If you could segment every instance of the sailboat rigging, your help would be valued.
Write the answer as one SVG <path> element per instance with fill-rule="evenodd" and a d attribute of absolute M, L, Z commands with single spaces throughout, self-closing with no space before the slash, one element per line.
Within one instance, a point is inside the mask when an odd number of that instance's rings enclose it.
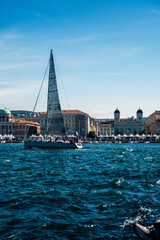
<path fill-rule="evenodd" d="M 48 139 L 46 138 L 44 139 L 40 138 L 29 140 L 24 141 L 24 147 L 27 148 L 35 147 L 40 148 L 82 148 L 82 147 L 81 143 L 75 142 L 74 142 L 73 138 L 71 141 L 65 140 L 64 139 L 59 141 L 55 141 L 55 136 L 64 136 L 65 134 L 65 129 L 64 124 L 63 117 L 60 104 L 56 77 L 55 67 L 54 63 L 52 49 L 50 53 L 49 70 L 48 93 L 47 100 L 47 116 L 46 133 L 47 137 L 49 135 L 53 137 Z"/>

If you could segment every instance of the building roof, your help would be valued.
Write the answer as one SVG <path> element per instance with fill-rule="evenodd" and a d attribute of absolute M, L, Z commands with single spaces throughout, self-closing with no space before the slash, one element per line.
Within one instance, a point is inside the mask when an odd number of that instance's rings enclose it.
<path fill-rule="evenodd" d="M 46 115 L 47 114 L 47 110 L 46 112 L 40 112 L 40 115 Z"/>
<path fill-rule="evenodd" d="M 62 114 L 74 114 L 77 115 L 75 114 L 80 115 L 88 115 L 86 113 L 79 110 L 62 110 Z M 41 112 L 41 114 L 45 114 L 44 115 L 48 113 L 46 112 Z"/>
<path fill-rule="evenodd" d="M 137 113 L 143 113 L 143 111 L 139 108 L 137 111 Z"/>
<path fill-rule="evenodd" d="M 0 114 L 2 114 L 11 115 L 11 114 L 10 110 L 6 109 L 0 109 Z"/>
<path fill-rule="evenodd" d="M 62 114 L 73 114 L 82 115 L 86 115 L 86 113 L 79 110 L 62 110 Z"/>
<path fill-rule="evenodd" d="M 121 112 L 117 109 L 113 112 L 115 113 L 119 113 Z"/>
<path fill-rule="evenodd" d="M 40 126 L 41 125 L 37 122 L 25 121 L 27 120 L 21 119 L 13 119 L 13 123 L 18 123 L 27 124 Z"/>
<path fill-rule="evenodd" d="M 110 124 L 114 123 L 114 120 L 105 120 L 107 121 L 103 121 L 98 124 Z"/>

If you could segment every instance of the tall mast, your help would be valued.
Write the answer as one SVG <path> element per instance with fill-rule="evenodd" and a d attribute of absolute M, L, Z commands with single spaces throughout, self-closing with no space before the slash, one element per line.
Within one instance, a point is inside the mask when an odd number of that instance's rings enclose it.
<path fill-rule="evenodd" d="M 48 89 L 47 108 L 47 134 L 56 135 L 64 135 L 65 131 L 64 127 L 63 116 L 61 110 L 61 108 L 59 98 L 57 84 L 55 69 L 52 50 L 51 49 L 50 56 L 49 77 L 48 85 Z"/>

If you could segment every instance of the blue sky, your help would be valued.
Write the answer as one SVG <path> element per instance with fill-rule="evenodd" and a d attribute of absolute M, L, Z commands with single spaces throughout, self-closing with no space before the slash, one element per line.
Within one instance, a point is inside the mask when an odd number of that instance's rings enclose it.
<path fill-rule="evenodd" d="M 160 6 L 159 0 L 91 0 L 33 0 L 22 1 L 18 0 L 0 0 L 0 108 L 32 110 L 34 105 L 37 94 L 48 62 L 50 49 L 53 49 L 56 65 L 58 85 L 60 94 L 62 109 L 78 109 L 88 113 L 93 117 L 102 118 L 113 117 L 113 112 L 117 106 L 121 112 L 121 116 L 126 117 L 135 116 L 137 110 L 140 106 L 143 111 L 145 116 L 147 116 L 156 110 L 160 109 Z M 37 107 L 37 111 L 43 111 L 46 109 L 47 77 Z"/>

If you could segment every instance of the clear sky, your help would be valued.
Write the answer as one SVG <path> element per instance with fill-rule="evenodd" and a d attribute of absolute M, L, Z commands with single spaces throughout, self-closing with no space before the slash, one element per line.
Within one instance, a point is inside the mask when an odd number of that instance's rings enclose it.
<path fill-rule="evenodd" d="M 143 110 L 145 116 L 147 116 L 156 110 L 160 110 L 160 0 L 44 0 L 0 0 L 0 108 L 32 110 L 36 99 L 43 76 L 49 59 L 50 49 L 53 49 L 56 65 L 58 85 L 60 94 L 62 109 L 78 109 L 98 118 L 112 118 L 114 110 L 118 107 L 121 112 L 121 117 L 126 117 L 135 116 L 136 112 L 139 107 Z M 36 111 L 45 111 L 46 107 L 47 83 L 47 77 L 43 89 Z"/>

